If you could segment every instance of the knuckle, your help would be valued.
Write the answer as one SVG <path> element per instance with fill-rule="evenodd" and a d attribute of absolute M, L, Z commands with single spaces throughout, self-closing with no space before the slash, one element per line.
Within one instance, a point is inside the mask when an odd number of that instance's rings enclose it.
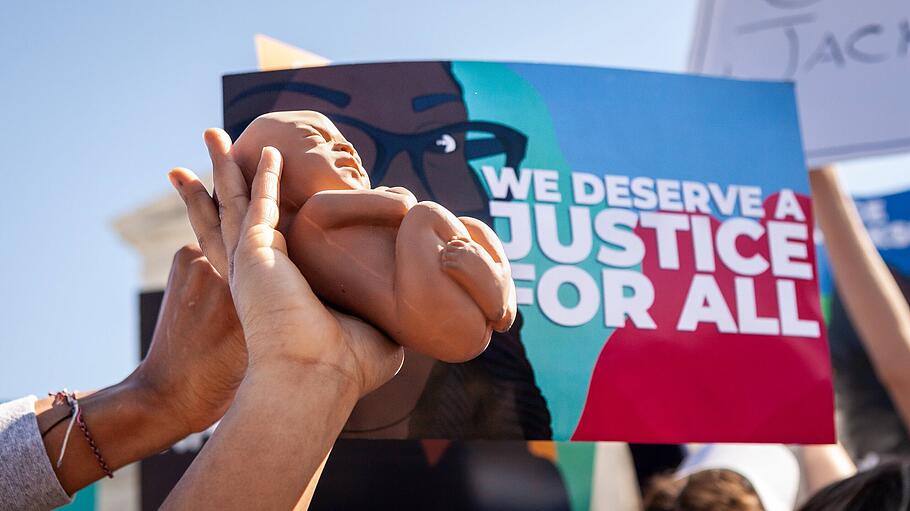
<path fill-rule="evenodd" d="M 242 208 L 248 199 L 246 194 L 238 192 L 227 197 L 219 196 L 218 203 L 219 211 L 238 209 Z"/>
<path fill-rule="evenodd" d="M 203 257 L 199 257 L 189 262 L 188 281 L 193 285 L 203 287 L 207 287 L 215 278 L 215 273 L 208 260 Z"/>
<path fill-rule="evenodd" d="M 279 212 L 277 207 L 273 204 L 269 205 L 271 206 L 266 207 L 264 211 L 262 216 L 264 221 L 271 225 L 276 225 L 279 218 Z"/>
<path fill-rule="evenodd" d="M 202 255 L 202 253 L 198 246 L 191 244 L 182 247 L 176 252 L 173 261 L 176 264 L 183 266 L 187 265 L 194 259 Z"/>
<path fill-rule="evenodd" d="M 230 195 L 225 198 L 222 198 L 222 204 L 227 206 L 234 205 L 247 199 L 248 198 L 246 194 L 241 192 L 237 192 Z"/>
<path fill-rule="evenodd" d="M 202 186 L 193 186 L 188 195 L 192 201 L 197 202 L 204 200 L 211 200 L 211 196 L 209 195 L 207 190 Z"/>
<path fill-rule="evenodd" d="M 270 171 L 263 176 L 262 185 L 260 189 L 260 196 L 264 196 L 270 199 L 277 194 L 274 193 L 278 189 L 280 177 L 275 171 Z"/>

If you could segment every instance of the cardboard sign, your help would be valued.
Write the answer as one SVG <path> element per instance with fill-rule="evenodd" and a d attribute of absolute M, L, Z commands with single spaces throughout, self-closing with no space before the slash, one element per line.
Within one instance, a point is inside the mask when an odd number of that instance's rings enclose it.
<path fill-rule="evenodd" d="M 906 99 L 910 84 L 910 4 L 904 0 L 853 1 L 849 0 L 703 0 L 692 52 L 691 69 L 698 73 L 760 79 L 793 80 L 797 82 L 800 119 L 807 160 L 810 166 L 858 157 L 910 151 L 910 102 Z"/>
<path fill-rule="evenodd" d="M 830 370 L 817 288 L 811 210 L 792 85 L 584 67 L 484 62 L 419 62 L 348 65 L 225 76 L 224 83 L 225 127 L 235 139 L 255 116 L 271 111 L 311 109 L 326 113 L 359 151 L 374 185 L 405 186 L 421 200 L 436 200 L 458 214 L 474 216 L 491 224 L 504 242 L 518 290 L 519 318 L 509 333 L 496 335 L 484 355 L 466 364 L 445 364 L 408 356 L 402 374 L 359 404 L 344 434 L 361 437 L 616 440 L 638 442 L 738 441 L 743 442 L 828 442 L 834 439 Z"/>

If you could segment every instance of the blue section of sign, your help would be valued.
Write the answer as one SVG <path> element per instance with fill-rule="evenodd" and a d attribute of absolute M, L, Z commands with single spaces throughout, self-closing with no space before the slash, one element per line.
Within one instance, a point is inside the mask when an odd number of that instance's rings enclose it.
<path fill-rule="evenodd" d="M 910 276 L 910 190 L 886 195 L 875 196 L 855 197 L 855 203 L 868 233 L 886 264 L 905 276 Z M 829 295 L 833 293 L 834 281 L 827 255 L 822 242 L 817 249 L 819 284 L 823 295 Z"/>
<path fill-rule="evenodd" d="M 511 68 L 536 88 L 548 107 L 561 148 L 572 170 L 604 174 L 635 175 L 716 183 L 760 186 L 766 196 L 784 187 L 800 193 L 809 193 L 800 139 L 793 86 L 789 83 L 727 80 L 695 76 L 583 67 L 561 66 L 556 74 L 550 66 L 511 64 Z"/>
<path fill-rule="evenodd" d="M 893 267 L 905 275 L 910 274 L 910 190 L 897 193 L 873 197 L 856 197 L 856 204 L 868 232 L 886 263 Z"/>

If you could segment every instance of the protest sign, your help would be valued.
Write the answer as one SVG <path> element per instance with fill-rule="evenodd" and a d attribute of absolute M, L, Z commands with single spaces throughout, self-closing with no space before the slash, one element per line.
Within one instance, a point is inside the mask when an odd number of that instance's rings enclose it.
<path fill-rule="evenodd" d="M 879 0 L 863 2 L 844 0 L 703 0 L 694 42 L 690 67 L 693 72 L 747 78 L 794 80 L 797 84 L 799 110 L 807 161 L 810 166 L 858 157 L 910 151 L 910 102 L 906 99 L 910 84 L 910 3 L 903 0 Z"/>
<path fill-rule="evenodd" d="M 910 282 L 910 189 L 890 194 L 857 196 L 854 201 L 865 228 L 882 258 L 899 280 L 903 279 Z M 834 281 L 822 240 L 818 240 L 818 259 L 819 279 L 823 301 L 829 299 L 834 290 Z"/>
<path fill-rule="evenodd" d="M 887 195 L 859 197 L 855 200 L 859 212 L 865 226 L 874 244 L 886 262 L 902 274 L 910 276 L 910 190 Z"/>
<path fill-rule="evenodd" d="M 492 225 L 504 242 L 518 290 L 519 318 L 508 334 L 496 334 L 484 355 L 466 364 L 446 364 L 409 355 L 401 375 L 358 405 L 344 435 L 360 437 L 616 440 L 642 442 L 742 441 L 753 442 L 832 442 L 833 407 L 828 357 L 817 288 L 811 210 L 792 85 L 585 67 L 483 62 L 417 62 L 349 65 L 234 75 L 224 77 L 224 125 L 234 139 L 258 114 L 308 108 L 326 113 L 359 151 L 374 185 L 405 186 L 421 200 L 436 200 L 458 214 L 474 216 Z"/>

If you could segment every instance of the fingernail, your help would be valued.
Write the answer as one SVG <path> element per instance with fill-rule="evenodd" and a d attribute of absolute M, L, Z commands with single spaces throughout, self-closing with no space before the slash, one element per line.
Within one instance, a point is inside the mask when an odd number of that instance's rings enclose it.
<path fill-rule="evenodd" d="M 261 156 L 264 157 L 267 151 L 271 153 L 273 158 L 278 159 L 276 158 L 280 158 L 280 153 L 275 147 L 271 146 L 265 146 L 262 150 Z"/>
<path fill-rule="evenodd" d="M 180 191 L 185 184 L 179 174 L 173 170 L 168 173 L 167 177 L 174 188 Z"/>

